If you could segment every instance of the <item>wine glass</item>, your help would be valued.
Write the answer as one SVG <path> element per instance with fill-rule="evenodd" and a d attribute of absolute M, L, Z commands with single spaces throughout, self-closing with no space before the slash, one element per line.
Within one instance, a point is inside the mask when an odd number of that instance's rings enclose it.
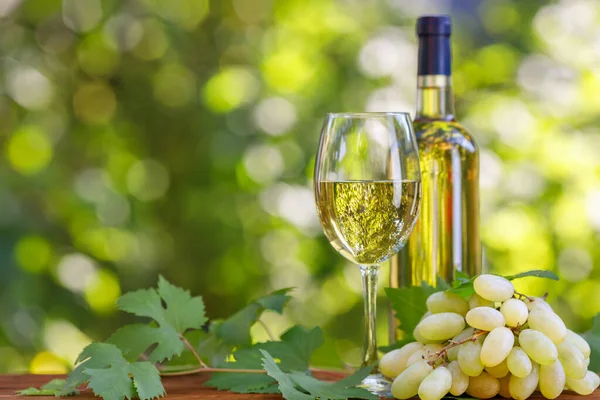
<path fill-rule="evenodd" d="M 346 258 L 360 267 L 363 285 L 365 318 L 363 355 L 362 366 L 373 365 L 377 361 L 376 324 L 376 303 L 377 281 L 380 264 L 396 254 L 404 245 L 415 224 L 419 212 L 421 192 L 421 176 L 416 141 L 409 113 L 377 113 L 331 113 L 326 116 L 321 135 L 315 166 L 314 188 L 318 214 L 326 236 L 334 248 Z M 375 369 L 363 382 L 362 386 L 377 394 L 389 393 L 389 382 Z"/>

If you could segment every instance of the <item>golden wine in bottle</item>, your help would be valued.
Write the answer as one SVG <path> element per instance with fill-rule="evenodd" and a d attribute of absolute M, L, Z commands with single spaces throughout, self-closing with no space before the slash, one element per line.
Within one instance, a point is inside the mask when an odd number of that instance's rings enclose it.
<path fill-rule="evenodd" d="M 420 215 L 406 245 L 399 254 L 391 260 L 390 286 L 397 287 L 419 285 L 424 282 L 434 287 L 440 278 L 447 282 L 453 281 L 455 269 L 472 276 L 481 272 L 481 248 L 479 232 L 479 161 L 478 148 L 472 136 L 455 120 L 451 84 L 450 17 L 444 16 L 425 16 L 418 19 L 416 29 L 419 41 L 417 108 L 414 124 L 422 176 L 422 199 Z M 395 331 L 392 326 L 391 337 Z"/>

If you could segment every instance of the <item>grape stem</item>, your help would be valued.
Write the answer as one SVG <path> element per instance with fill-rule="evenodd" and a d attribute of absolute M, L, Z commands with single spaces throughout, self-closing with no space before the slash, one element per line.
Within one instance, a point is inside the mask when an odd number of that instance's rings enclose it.
<path fill-rule="evenodd" d="M 160 374 L 162 376 L 179 376 L 190 375 L 200 373 L 241 373 L 264 374 L 268 373 L 264 370 L 260 369 L 239 369 L 225 368 L 199 367 L 201 368 L 186 369 L 178 371 L 161 371 Z M 309 368 L 312 373 L 318 372 L 331 372 L 331 370 L 319 369 L 313 368 Z"/>
<path fill-rule="evenodd" d="M 490 333 L 487 331 L 478 330 L 471 336 L 465 339 L 458 341 L 454 341 L 450 340 L 448 345 L 447 345 L 435 353 L 434 354 L 434 359 L 427 362 L 429 365 L 433 366 L 440 358 L 445 356 L 448 350 L 452 348 L 471 341 L 475 341 L 478 337 Z"/>
<path fill-rule="evenodd" d="M 520 299 L 520 300 L 527 299 L 529 301 L 534 301 L 535 299 L 528 296 L 522 293 L 516 292 L 514 292 L 514 296 Z"/>
<path fill-rule="evenodd" d="M 203 361 L 194 348 L 183 334 L 179 334 L 181 340 L 182 340 L 186 347 L 188 347 L 194 356 L 202 367 L 202 369 L 209 369 L 208 365 L 203 362 Z"/>

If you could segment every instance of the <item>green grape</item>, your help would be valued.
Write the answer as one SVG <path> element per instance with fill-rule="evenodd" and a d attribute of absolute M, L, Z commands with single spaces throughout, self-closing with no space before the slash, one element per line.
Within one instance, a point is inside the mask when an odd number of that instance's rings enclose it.
<path fill-rule="evenodd" d="M 469 306 L 468 302 L 458 295 L 450 292 L 442 291 L 434 293 L 428 297 L 426 304 L 429 311 L 434 314 L 448 312 L 456 313 L 464 317 L 469 310 Z"/>
<path fill-rule="evenodd" d="M 506 376 L 509 372 L 506 359 L 499 364 L 495 366 L 491 367 L 485 367 L 485 371 L 496 378 L 502 378 Z"/>
<path fill-rule="evenodd" d="M 414 328 L 413 333 L 413 337 L 419 342 L 423 344 L 427 344 L 438 343 L 442 342 L 444 340 L 431 340 L 424 337 L 423 336 L 420 332 L 418 328 L 419 328 L 419 324 Z"/>
<path fill-rule="evenodd" d="M 466 393 L 473 397 L 480 399 L 486 399 L 491 398 L 497 395 L 500 388 L 500 384 L 497 378 L 490 375 L 486 372 L 482 372 L 480 375 L 469 378 L 469 384 Z"/>
<path fill-rule="evenodd" d="M 542 298 L 529 296 L 525 301 L 525 303 L 529 311 L 530 311 L 537 306 L 553 311 L 551 306 Z"/>
<path fill-rule="evenodd" d="M 512 375 L 509 381 L 509 391 L 512 397 L 517 400 L 524 400 L 531 396 L 535 390 L 538 384 L 539 380 L 539 366 L 537 363 L 533 365 L 531 373 L 527 377 L 522 378 Z"/>
<path fill-rule="evenodd" d="M 589 361 L 586 361 L 583 354 L 577 346 L 569 340 L 566 340 L 557 345 L 558 356 L 564 368 L 566 375 L 571 378 L 578 379 L 584 378 L 587 371 L 587 365 Z"/>
<path fill-rule="evenodd" d="M 400 399 L 407 399 L 417 395 L 419 387 L 421 383 L 433 369 L 426 361 L 421 360 L 411 365 L 396 377 L 393 382 L 391 388 L 391 392 L 394 397 Z"/>
<path fill-rule="evenodd" d="M 529 357 L 521 347 L 515 346 L 508 355 L 507 360 L 507 366 L 511 374 L 519 378 L 524 378 L 530 374 L 532 369 L 532 363 Z"/>
<path fill-rule="evenodd" d="M 448 364 L 448 369 L 452 376 L 452 382 L 450 392 L 453 396 L 459 396 L 463 394 L 466 390 L 468 386 L 469 381 L 469 377 L 461 370 L 459 365 L 457 361 L 453 361 Z"/>
<path fill-rule="evenodd" d="M 431 315 L 434 314 L 430 311 L 427 311 L 427 313 L 426 311 L 420 319 L 419 322 Z"/>
<path fill-rule="evenodd" d="M 478 307 L 494 307 L 494 302 L 483 298 L 476 293 L 475 293 L 469 297 L 469 308 L 472 309 Z"/>
<path fill-rule="evenodd" d="M 514 343 L 514 336 L 511 330 L 505 327 L 496 327 L 487 336 L 484 341 L 481 349 L 480 358 L 484 366 L 489 367 L 497 366 L 505 360 L 513 347 Z"/>
<path fill-rule="evenodd" d="M 580 335 L 568 329 L 567 330 L 567 334 L 566 339 L 577 346 L 584 356 L 585 358 L 589 358 L 591 353 L 591 350 L 589 345 L 586 340 L 581 337 Z"/>
<path fill-rule="evenodd" d="M 527 321 L 529 313 L 527 307 L 523 301 L 516 299 L 510 299 L 502 303 L 500 310 L 506 321 L 506 325 L 510 327 L 514 327 L 521 326 Z"/>
<path fill-rule="evenodd" d="M 467 375 L 471 377 L 479 375 L 483 371 L 484 367 L 480 359 L 481 345 L 478 341 L 473 342 L 468 342 L 461 345 L 459 351 L 457 360 L 461 370 Z"/>
<path fill-rule="evenodd" d="M 466 321 L 468 325 L 477 329 L 487 331 L 491 331 L 495 328 L 505 326 L 505 320 L 503 315 L 498 311 L 493 308 L 489 307 L 477 307 L 470 310 L 466 315 Z"/>
<path fill-rule="evenodd" d="M 507 398 L 512 398 L 512 397 L 509 390 L 509 384 L 511 376 L 510 372 L 509 374 L 508 374 L 504 377 L 498 379 L 500 386 L 498 394 L 502 397 Z"/>
<path fill-rule="evenodd" d="M 511 282 L 500 276 L 485 274 L 481 274 L 473 282 L 475 292 L 484 299 L 496 302 L 502 302 L 511 298 L 514 293 L 514 288 Z"/>
<path fill-rule="evenodd" d="M 571 378 L 567 376 L 566 383 L 571 391 L 572 390 L 578 394 L 583 395 L 588 395 L 592 393 L 597 389 L 600 384 L 600 376 L 592 371 L 587 371 L 585 377 L 581 379 L 577 379 Z"/>
<path fill-rule="evenodd" d="M 381 373 L 388 378 L 393 379 L 399 375 L 406 367 L 408 358 L 417 351 L 423 349 L 423 344 L 416 342 L 412 342 L 402 347 L 402 348 L 393 350 L 384 355 L 379 362 L 379 368 Z"/>
<path fill-rule="evenodd" d="M 427 361 L 432 361 L 435 357 L 437 352 L 441 350 L 443 346 L 439 344 L 427 344 L 421 349 L 416 351 L 408 358 L 406 362 L 406 367 L 418 361 L 423 359 Z M 439 361 L 440 363 L 444 360 L 440 357 Z"/>
<path fill-rule="evenodd" d="M 418 389 L 418 394 L 421 400 L 439 400 L 448 393 L 452 385 L 452 376 L 450 372 L 446 367 L 440 366 L 435 369 L 427 375 L 427 376 L 421 383 Z"/>
<path fill-rule="evenodd" d="M 566 382 L 566 376 L 561 361 L 557 360 L 553 363 L 545 366 L 544 365 L 540 366 L 539 373 L 539 387 L 543 396 L 548 399 L 554 399 L 562 393 Z"/>
<path fill-rule="evenodd" d="M 454 342 L 459 342 L 472 336 L 474 332 L 474 328 L 468 327 L 460 333 L 451 339 Z M 455 346 L 447 350 L 446 355 L 449 361 L 453 361 L 457 360 L 458 356 L 458 352 L 461 345 Z"/>
<path fill-rule="evenodd" d="M 556 346 L 547 336 L 540 332 L 532 329 L 524 329 L 519 335 L 519 340 L 520 346 L 532 360 L 542 365 L 551 365 L 558 357 L 558 352 Z"/>
<path fill-rule="evenodd" d="M 454 313 L 445 312 L 437 314 L 433 314 L 421 321 L 417 326 L 421 335 L 427 339 L 434 340 L 446 340 L 451 338 L 460 333 L 465 327 L 465 320 L 461 315 Z"/>
<path fill-rule="evenodd" d="M 566 326 L 560 317 L 553 312 L 544 307 L 536 306 L 530 311 L 528 321 L 530 328 L 541 332 L 549 338 L 556 344 L 558 344 L 565 340 L 567 333 Z"/>

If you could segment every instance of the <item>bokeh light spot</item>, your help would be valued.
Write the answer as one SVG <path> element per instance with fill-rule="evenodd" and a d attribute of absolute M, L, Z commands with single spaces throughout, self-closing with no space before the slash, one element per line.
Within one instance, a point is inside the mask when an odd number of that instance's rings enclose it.
<path fill-rule="evenodd" d="M 271 97 L 261 101 L 255 109 L 254 116 L 257 127 L 270 135 L 277 136 L 284 134 L 291 128 L 296 121 L 297 118 L 295 106 L 291 102 L 284 98 L 280 97 Z"/>
<path fill-rule="evenodd" d="M 31 361 L 29 368 L 29 372 L 35 374 L 64 374 L 68 372 L 68 368 L 65 360 L 48 351 L 43 351 L 36 354 Z"/>
<path fill-rule="evenodd" d="M 310 61 L 307 55 L 295 50 L 290 49 L 286 49 L 268 56 L 264 62 L 262 67 L 264 78 L 269 85 L 275 89 L 283 93 L 293 93 L 299 91 L 312 80 L 316 71 L 315 63 Z"/>
<path fill-rule="evenodd" d="M 72 364 L 74 364 L 79 354 L 83 348 L 91 343 L 91 339 L 71 323 L 64 320 L 54 320 L 48 322 L 44 328 L 44 342 L 47 348 L 54 354 L 67 361 Z"/>
<path fill-rule="evenodd" d="M 231 111 L 248 102 L 253 99 L 256 94 L 258 87 L 258 83 L 255 77 L 247 68 L 241 67 L 227 67 L 211 77 L 204 87 L 203 94 L 204 101 L 209 108 L 215 112 L 223 113 Z"/>
<path fill-rule="evenodd" d="M 40 129 L 34 126 L 26 126 L 19 129 L 10 137 L 6 148 L 8 161 L 13 169 L 24 175 L 31 175 L 39 172 L 46 168 L 50 162 L 53 156 L 53 149 L 50 141 L 47 135 Z"/>
<path fill-rule="evenodd" d="M 560 277 L 572 282 L 577 282 L 588 278 L 593 268 L 593 263 L 590 255 L 586 250 L 579 248 L 565 248 L 560 253 L 557 262 L 560 274 Z"/>
<path fill-rule="evenodd" d="M 146 0 L 146 3 L 150 3 L 155 12 L 162 17 L 189 30 L 196 28 L 209 12 L 209 4 L 208 0 L 171 0 L 167 1 L 161 0 Z"/>
<path fill-rule="evenodd" d="M 7 77 L 7 90 L 13 99 L 22 106 L 26 108 L 35 110 L 44 108 L 52 101 L 54 89 L 47 77 L 34 68 L 25 66 L 17 66 L 10 70 Z"/>
<path fill-rule="evenodd" d="M 91 309 L 100 314 L 105 314 L 110 313 L 116 310 L 116 301 L 121 294 L 121 290 L 118 278 L 113 272 L 105 269 L 99 271 L 97 275 L 85 290 L 85 298 Z"/>
<path fill-rule="evenodd" d="M 196 82 L 194 74 L 190 70 L 179 64 L 167 64 L 160 69 L 155 75 L 153 80 L 154 94 L 155 99 L 166 106 L 175 108 L 184 106 L 190 102 L 196 92 Z"/>
<path fill-rule="evenodd" d="M 107 124 L 112 118 L 117 106 L 116 97 L 112 89 L 104 83 L 100 82 L 89 82 L 81 85 L 73 96 L 73 105 L 75 113 L 81 121 L 92 124 Z"/>
<path fill-rule="evenodd" d="M 109 227 L 102 228 L 90 229 L 79 234 L 76 238 L 76 242 L 79 248 L 88 252 L 95 257 L 102 260 L 111 261 L 118 261 L 123 259 L 128 256 L 136 244 L 135 236 L 129 232 L 121 229 Z"/>
<path fill-rule="evenodd" d="M 165 33 L 165 29 L 162 23 L 154 19 L 147 19 L 142 22 L 142 30 L 143 34 L 134 49 L 134 54 L 142 60 L 154 60 L 163 57 L 169 46 L 169 42 Z"/>
<path fill-rule="evenodd" d="M 132 165 L 127 174 L 127 184 L 129 192 L 138 199 L 144 201 L 152 201 L 163 197 L 169 188 L 169 173 L 163 165 L 157 161 L 149 159 L 139 161 Z"/>
<path fill-rule="evenodd" d="M 110 74 L 119 63 L 119 55 L 115 46 L 104 34 L 99 33 L 87 36 L 78 47 L 77 56 L 81 68 L 88 74 L 92 76 L 102 76 Z"/>
<path fill-rule="evenodd" d="M 281 154 L 276 147 L 267 145 L 257 145 L 259 146 L 250 147 L 246 152 L 244 156 L 244 165 L 249 177 L 253 180 L 258 183 L 264 184 L 272 182 L 275 179 L 283 172 L 284 164 Z"/>
<path fill-rule="evenodd" d="M 102 6 L 100 0 L 63 0 L 62 2 L 63 20 L 66 26 L 77 32 L 86 32 L 96 27 L 103 17 Z"/>
<path fill-rule="evenodd" d="M 83 292 L 88 285 L 96 278 L 96 265 L 90 257 L 80 253 L 73 253 L 62 257 L 58 264 L 57 275 L 59 282 L 65 287 L 74 292 Z"/>
<path fill-rule="evenodd" d="M 53 255 L 53 251 L 49 242 L 44 238 L 40 236 L 35 236 L 27 236 L 20 239 L 15 248 L 15 257 L 21 268 L 32 273 L 37 273 L 41 272 L 48 267 Z"/>

